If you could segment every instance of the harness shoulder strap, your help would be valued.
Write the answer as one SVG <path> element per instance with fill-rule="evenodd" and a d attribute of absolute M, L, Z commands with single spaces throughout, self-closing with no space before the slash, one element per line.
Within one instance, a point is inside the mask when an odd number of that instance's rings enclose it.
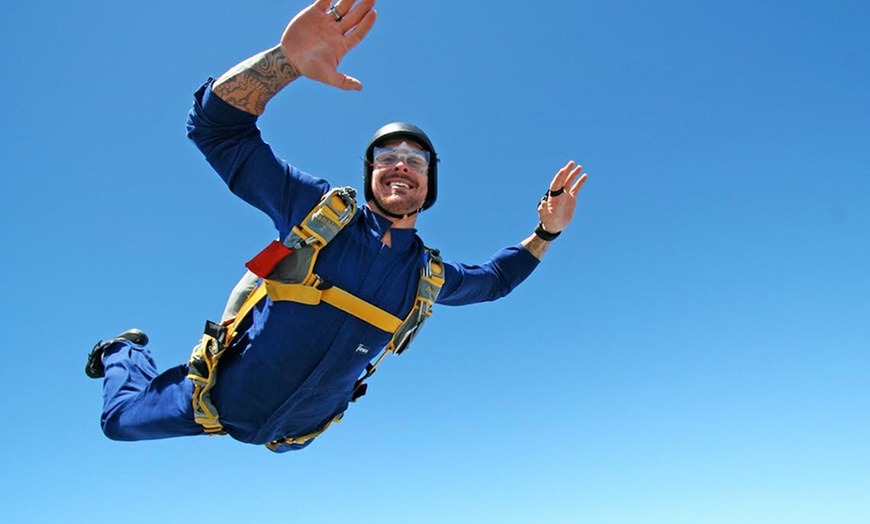
<path fill-rule="evenodd" d="M 313 270 L 318 254 L 353 218 L 357 210 L 355 197 L 356 191 L 350 187 L 338 187 L 327 192 L 299 225 L 295 226 L 282 242 L 274 241 L 245 265 L 250 271 L 262 278 L 281 283 L 292 284 L 315 285 L 316 279 Z"/>
<path fill-rule="evenodd" d="M 399 354 L 405 351 L 416 336 L 423 323 L 432 313 L 432 308 L 439 294 L 444 282 L 444 269 L 439 250 L 425 247 L 424 260 L 414 305 L 406 318 L 395 332 L 392 339 L 388 345 L 386 350 Z"/>

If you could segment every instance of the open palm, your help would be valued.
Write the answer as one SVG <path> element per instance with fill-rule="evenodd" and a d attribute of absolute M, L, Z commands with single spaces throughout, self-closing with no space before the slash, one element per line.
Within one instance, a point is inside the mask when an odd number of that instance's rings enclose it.
<path fill-rule="evenodd" d="M 298 73 L 316 81 L 347 90 L 362 90 L 361 81 L 337 71 L 339 63 L 348 52 L 362 41 L 373 25 L 377 15 L 374 9 L 375 0 L 363 0 L 357 4 L 356 0 L 341 0 L 332 8 L 342 15 L 339 21 L 330 9 L 331 0 L 318 0 L 292 19 L 286 28 L 281 39 L 282 50 L 288 61 L 294 66 Z"/>

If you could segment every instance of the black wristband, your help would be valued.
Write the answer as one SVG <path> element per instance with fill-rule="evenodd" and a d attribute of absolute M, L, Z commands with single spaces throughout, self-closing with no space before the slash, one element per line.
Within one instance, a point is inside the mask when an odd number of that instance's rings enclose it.
<path fill-rule="evenodd" d="M 542 223 L 539 223 L 536 227 L 534 231 L 535 235 L 545 241 L 552 241 L 556 239 L 562 232 L 551 233 L 546 231 L 543 227 Z"/>

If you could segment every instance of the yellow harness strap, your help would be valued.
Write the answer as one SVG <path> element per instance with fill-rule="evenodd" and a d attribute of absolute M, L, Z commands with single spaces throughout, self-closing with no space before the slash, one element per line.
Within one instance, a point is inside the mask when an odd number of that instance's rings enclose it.
<path fill-rule="evenodd" d="M 192 401 L 195 421 L 203 427 L 205 432 L 211 435 L 226 434 L 219 420 L 219 415 L 218 411 L 211 401 L 210 392 L 217 380 L 217 369 L 218 361 L 237 333 L 237 329 L 242 320 L 247 316 L 256 304 L 267 295 L 264 288 L 261 284 L 250 293 L 240 308 L 236 316 L 219 324 L 207 321 L 200 343 L 195 346 L 188 364 L 189 371 L 187 378 L 193 382 L 194 386 Z"/>
<path fill-rule="evenodd" d="M 266 279 L 264 286 L 269 297 L 274 301 L 292 301 L 310 305 L 316 305 L 322 302 L 327 303 L 360 319 L 386 332 L 393 333 L 401 326 L 403 320 L 335 286 L 324 289 L 301 284 L 284 284 Z"/>
<path fill-rule="evenodd" d="M 295 437 L 288 437 L 283 439 L 279 439 L 266 444 L 266 447 L 273 451 L 277 450 L 279 446 L 283 444 L 292 445 L 301 445 L 325 432 L 331 424 L 340 422 L 340 421 L 343 416 L 343 412 L 329 421 L 320 429 L 312 433 L 303 436 Z"/>
<path fill-rule="evenodd" d="M 237 335 L 237 331 L 238 326 L 244 318 L 246 318 L 255 305 L 261 301 L 266 296 L 266 292 L 262 285 L 260 285 L 251 292 L 241 307 L 236 316 L 230 321 L 228 321 L 229 324 L 226 343 L 228 344 Z"/>

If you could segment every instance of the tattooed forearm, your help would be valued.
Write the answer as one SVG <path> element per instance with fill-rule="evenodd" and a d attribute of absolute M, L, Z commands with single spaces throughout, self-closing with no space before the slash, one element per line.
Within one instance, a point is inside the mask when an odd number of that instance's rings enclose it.
<path fill-rule="evenodd" d="M 260 53 L 244 61 L 223 74 L 213 85 L 213 91 L 222 99 L 235 107 L 250 113 L 258 115 L 262 114 L 268 101 L 289 83 L 300 76 L 294 67 L 287 60 L 279 45 L 269 50 Z"/>
<path fill-rule="evenodd" d="M 534 256 L 538 259 L 541 260 L 551 244 L 551 241 L 546 241 L 534 234 L 520 243 Z"/>

